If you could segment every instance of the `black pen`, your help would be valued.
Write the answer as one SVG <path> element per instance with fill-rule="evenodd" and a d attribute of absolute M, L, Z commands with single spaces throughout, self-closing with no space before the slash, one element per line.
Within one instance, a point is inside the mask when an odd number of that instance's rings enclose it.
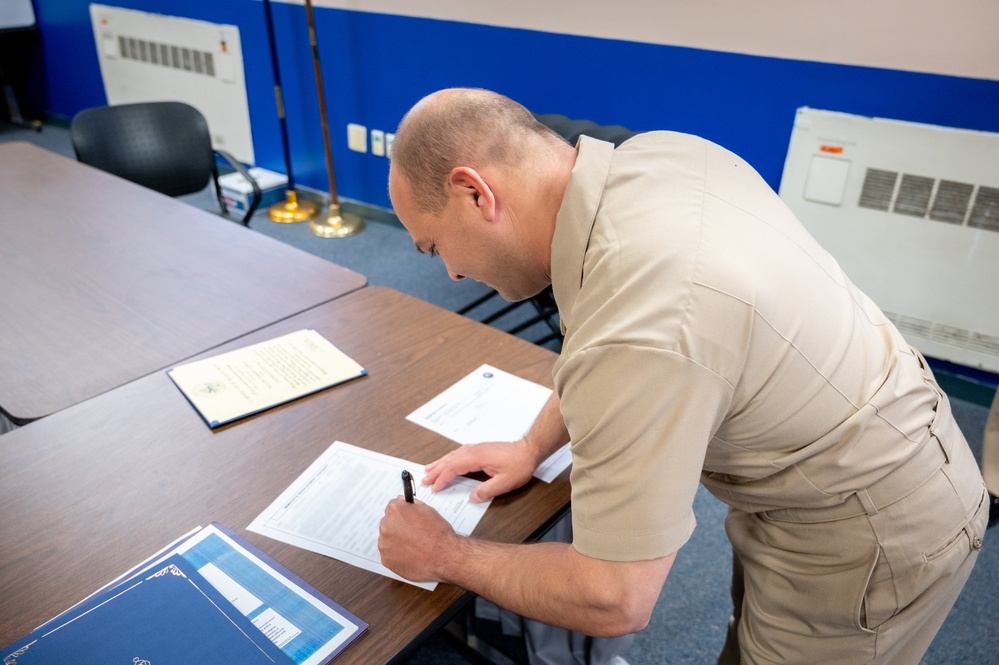
<path fill-rule="evenodd" d="M 406 503 L 414 503 L 414 495 L 415 489 L 413 476 L 409 472 L 408 470 L 403 470 L 401 476 L 403 484 L 405 499 Z"/>

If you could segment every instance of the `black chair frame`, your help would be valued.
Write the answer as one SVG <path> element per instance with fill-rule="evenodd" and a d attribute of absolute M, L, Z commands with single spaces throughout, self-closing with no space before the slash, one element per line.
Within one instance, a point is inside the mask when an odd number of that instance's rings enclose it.
<path fill-rule="evenodd" d="M 228 152 L 213 148 L 207 121 L 197 109 L 183 102 L 164 101 L 97 107 L 83 110 L 72 119 L 70 131 L 74 150 L 79 161 L 173 197 L 200 192 L 211 180 L 222 214 L 228 216 L 229 212 L 219 181 L 218 157 L 251 184 L 252 198 L 240 222 L 246 226 L 262 200 L 260 187 L 244 165 Z"/>

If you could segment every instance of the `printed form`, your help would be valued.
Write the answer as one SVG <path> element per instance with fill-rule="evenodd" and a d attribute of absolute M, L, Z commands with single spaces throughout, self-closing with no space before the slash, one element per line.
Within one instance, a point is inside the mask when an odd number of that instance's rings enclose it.
<path fill-rule="evenodd" d="M 417 583 L 400 577 L 382 565 L 377 547 L 378 529 L 387 503 L 402 493 L 401 471 L 407 470 L 413 475 L 416 487 L 416 498 L 437 510 L 459 534 L 469 536 L 484 514 L 490 502 L 472 504 L 468 496 L 481 482 L 462 477 L 456 478 L 445 490 L 435 493 L 421 482 L 425 474 L 425 466 L 336 441 L 309 468 L 248 526 L 248 530 L 343 561 L 352 565 L 430 590 L 436 588 L 436 583 Z"/>
<path fill-rule="evenodd" d="M 458 443 L 469 444 L 493 441 L 516 441 L 527 433 L 553 390 L 488 365 L 483 365 L 407 416 L 407 420 L 424 427 Z M 571 464 L 570 444 L 566 444 L 539 466 L 533 476 L 549 483 Z"/>

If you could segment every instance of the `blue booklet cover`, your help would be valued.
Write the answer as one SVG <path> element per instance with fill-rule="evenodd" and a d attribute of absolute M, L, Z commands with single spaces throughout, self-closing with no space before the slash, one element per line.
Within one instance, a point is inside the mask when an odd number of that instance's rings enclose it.
<path fill-rule="evenodd" d="M 297 665 L 325 665 L 367 629 L 368 625 L 235 533 L 218 523 L 211 523 L 175 549 L 231 601 Z"/>
<path fill-rule="evenodd" d="M 2 651 L 2 661 L 5 665 L 129 663 L 134 665 L 207 662 L 273 665 L 290 665 L 294 662 L 238 611 L 180 555 L 174 555 L 144 573 L 87 600 Z"/>
<path fill-rule="evenodd" d="M 213 597 L 216 592 L 228 601 L 221 605 L 230 616 L 234 611 L 253 624 L 253 640 L 264 637 L 296 665 L 326 665 L 368 628 L 367 624 L 302 580 L 240 536 L 218 522 L 205 527 L 197 527 L 76 605 L 40 626 L 31 636 L 45 635 L 104 599 L 162 569 L 170 557 L 179 556 L 210 586 Z M 8 648 L 0 650 L 0 658 L 23 646 L 28 640 L 20 640 Z"/>

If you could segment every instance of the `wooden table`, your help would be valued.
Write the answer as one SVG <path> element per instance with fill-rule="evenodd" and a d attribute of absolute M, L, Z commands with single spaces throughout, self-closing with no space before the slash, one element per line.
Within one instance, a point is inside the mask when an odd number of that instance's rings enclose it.
<path fill-rule="evenodd" d="M 0 145 L 0 409 L 18 425 L 42 417 L 365 285 L 363 276 L 197 208 L 32 145 L 18 142 Z"/>
<path fill-rule="evenodd" d="M 221 347 L 226 350 L 311 326 L 369 370 L 369 375 L 211 431 L 162 371 L 0 436 L 0 506 L 0 644 L 8 645 L 194 527 L 217 521 L 236 531 L 370 625 L 369 630 L 334 661 L 338 665 L 400 661 L 471 598 L 469 594 L 445 583 L 429 592 L 251 532 L 245 527 L 308 467 L 335 439 L 425 464 L 454 448 L 455 443 L 405 420 L 405 416 L 484 362 L 550 387 L 555 354 L 517 338 L 384 287 L 369 287 L 302 313 Z M 533 479 L 523 490 L 494 500 L 473 535 L 503 542 L 524 542 L 568 507 L 569 487 L 567 471 L 550 485 Z"/>

